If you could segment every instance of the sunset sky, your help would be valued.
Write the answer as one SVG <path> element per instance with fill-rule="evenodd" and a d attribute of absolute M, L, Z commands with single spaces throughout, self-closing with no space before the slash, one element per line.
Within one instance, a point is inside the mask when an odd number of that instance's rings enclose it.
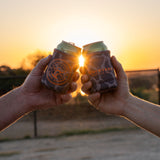
<path fill-rule="evenodd" d="M 0 65 L 4 64 L 13 67 L 19 67 L 23 59 L 27 57 L 28 54 L 33 54 L 36 50 L 51 51 L 63 40 L 73 42 L 80 47 L 88 43 L 96 41 L 103 40 L 111 51 L 112 55 L 115 55 L 122 64 L 126 70 L 135 69 L 143 69 L 156 68 L 160 67 L 160 0 L 0 0 Z"/>

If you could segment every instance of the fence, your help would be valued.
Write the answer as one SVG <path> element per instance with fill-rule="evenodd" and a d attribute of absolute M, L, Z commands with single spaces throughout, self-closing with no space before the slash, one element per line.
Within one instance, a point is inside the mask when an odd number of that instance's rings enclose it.
<path fill-rule="evenodd" d="M 12 133 L 13 135 L 13 130 L 17 130 L 18 128 L 22 128 L 25 125 L 30 127 L 30 131 L 26 137 L 32 135 L 31 137 L 46 136 L 51 136 L 55 134 L 58 134 L 67 130 L 72 129 L 90 129 L 88 128 L 96 129 L 100 129 L 108 127 L 112 127 L 115 125 L 129 125 L 124 121 L 115 121 L 114 118 L 110 117 L 109 118 L 104 114 L 97 111 L 92 107 L 89 104 L 86 97 L 83 97 L 79 95 L 68 104 L 45 111 L 35 111 L 22 119 L 22 121 L 16 123 L 11 129 L 7 129 L 2 136 L 0 132 L 0 137 L 3 137 L 3 136 Z M 132 93 L 141 98 L 145 99 L 154 103 L 160 104 L 160 69 L 150 69 L 148 70 L 142 70 L 126 71 L 128 77 L 130 88 Z M 27 76 L 11 76 L 9 77 L 0 77 L 0 95 L 4 94 L 15 87 L 21 85 Z M 23 129 L 19 129 L 20 133 Z M 106 118 L 108 119 L 106 124 Z M 29 133 L 32 132 L 32 134 Z"/>

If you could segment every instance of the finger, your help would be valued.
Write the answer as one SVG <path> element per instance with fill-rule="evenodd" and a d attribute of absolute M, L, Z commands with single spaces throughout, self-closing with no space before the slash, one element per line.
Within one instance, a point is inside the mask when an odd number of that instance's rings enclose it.
<path fill-rule="evenodd" d="M 80 67 L 80 70 L 81 74 L 86 74 L 87 70 L 86 67 Z"/>
<path fill-rule="evenodd" d="M 82 84 L 83 84 L 89 81 L 89 79 L 88 75 L 84 74 L 86 75 L 83 75 L 81 76 L 81 80 Z"/>
<path fill-rule="evenodd" d="M 72 82 L 71 85 L 70 92 L 74 92 L 77 88 L 77 84 L 74 82 Z"/>
<path fill-rule="evenodd" d="M 112 56 L 111 59 L 112 64 L 115 70 L 117 75 L 117 79 L 122 80 L 127 80 L 127 77 L 125 72 L 120 62 L 119 63 L 115 56 Z"/>
<path fill-rule="evenodd" d="M 89 81 L 85 83 L 84 84 L 81 89 L 83 92 L 88 93 L 89 89 L 92 87 L 92 83 L 93 82 Z"/>
<path fill-rule="evenodd" d="M 98 92 L 94 93 L 88 96 L 88 101 L 89 99 L 90 103 L 96 106 L 99 105 L 95 103 L 98 102 L 96 101 L 100 98 L 100 94 L 101 93 Z M 98 107 L 96 107 L 96 108 L 97 108 Z"/>
<path fill-rule="evenodd" d="M 64 94 L 66 95 L 61 95 L 62 103 L 62 104 L 67 102 L 73 97 L 69 94 Z"/>
<path fill-rule="evenodd" d="M 73 76 L 73 81 L 76 82 L 79 78 L 79 74 L 80 73 L 76 72 L 75 73 Z"/>
<path fill-rule="evenodd" d="M 40 74 L 41 76 L 43 72 L 47 65 L 50 61 L 52 57 L 50 54 L 48 57 L 41 59 L 32 71 L 31 74 L 35 74 L 40 76 Z"/>

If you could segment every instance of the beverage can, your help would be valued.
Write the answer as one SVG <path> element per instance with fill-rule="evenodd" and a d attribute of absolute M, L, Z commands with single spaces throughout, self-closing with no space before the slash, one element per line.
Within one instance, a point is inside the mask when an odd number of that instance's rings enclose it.
<path fill-rule="evenodd" d="M 54 50 L 51 61 L 49 62 L 48 66 L 45 71 L 42 77 L 42 84 L 44 84 L 47 88 L 52 89 L 55 93 L 59 94 L 63 94 L 67 93 L 70 89 L 73 76 L 79 66 L 78 63 L 78 56 L 81 52 L 81 48 L 77 47 L 73 44 L 63 41 L 56 47 L 58 48 L 54 49 Z"/>
<path fill-rule="evenodd" d="M 117 87 L 117 82 L 114 71 L 111 61 L 110 56 L 110 52 L 107 48 L 107 46 L 102 42 L 104 41 L 98 41 L 100 42 L 96 42 L 88 44 L 84 46 L 83 47 L 83 55 L 85 58 L 85 64 L 86 72 L 90 79 L 92 83 L 92 87 L 89 91 L 89 93 L 102 92 L 100 93 L 111 91 Z"/>

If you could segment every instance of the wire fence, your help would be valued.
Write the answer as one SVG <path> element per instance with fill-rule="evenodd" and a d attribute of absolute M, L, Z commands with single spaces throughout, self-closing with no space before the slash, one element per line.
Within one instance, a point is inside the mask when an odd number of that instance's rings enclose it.
<path fill-rule="evenodd" d="M 59 135 L 64 133 L 68 133 L 72 131 L 79 130 L 83 131 L 90 130 L 95 130 L 107 128 L 119 127 L 132 126 L 132 124 L 122 118 L 110 116 L 106 116 L 105 114 L 101 113 L 92 107 L 87 101 L 87 97 L 78 94 L 71 102 L 51 109 L 45 110 L 35 111 L 25 116 L 20 120 L 4 131 L 0 133 L 0 139 L 7 138 L 17 138 L 42 137 Z M 128 78 L 130 90 L 133 94 L 141 98 L 154 103 L 160 104 L 160 69 L 150 69 L 148 70 L 142 70 L 126 71 Z M 0 77 L 0 95 L 4 94 L 23 83 L 26 77 L 27 76 L 7 76 L 5 77 Z"/>

